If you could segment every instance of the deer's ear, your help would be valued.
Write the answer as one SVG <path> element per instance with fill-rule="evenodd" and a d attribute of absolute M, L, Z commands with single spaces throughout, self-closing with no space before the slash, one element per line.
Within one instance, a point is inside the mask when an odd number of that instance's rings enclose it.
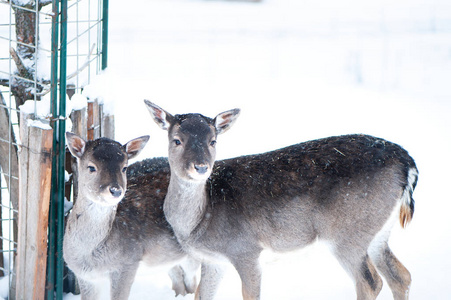
<path fill-rule="evenodd" d="M 217 134 L 219 134 L 223 133 L 229 129 L 234 123 L 238 117 L 240 113 L 240 109 L 233 109 L 219 114 L 215 117 L 214 122 Z"/>
<path fill-rule="evenodd" d="M 77 158 L 81 158 L 85 151 L 86 141 L 81 138 L 75 134 L 70 132 L 66 132 L 66 139 L 68 146 L 69 150 L 73 156 Z"/>
<path fill-rule="evenodd" d="M 153 119 L 162 129 L 167 130 L 168 130 L 170 126 L 174 119 L 174 117 L 170 114 L 158 106 L 154 104 L 148 100 L 144 100 L 145 104 L 151 115 Z"/>
<path fill-rule="evenodd" d="M 145 146 L 149 139 L 149 136 L 144 136 L 137 138 L 130 141 L 123 146 L 125 151 L 126 152 L 129 159 L 136 157 L 142 150 Z"/>

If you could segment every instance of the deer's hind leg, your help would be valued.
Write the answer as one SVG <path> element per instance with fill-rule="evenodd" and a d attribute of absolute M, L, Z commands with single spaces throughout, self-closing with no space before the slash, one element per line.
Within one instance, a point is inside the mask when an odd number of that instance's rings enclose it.
<path fill-rule="evenodd" d="M 408 299 L 409 295 L 409 291 L 411 282 L 411 277 L 410 273 L 395 256 L 390 249 L 387 243 L 383 243 L 380 248 L 369 252 L 371 258 L 380 272 L 381 272 L 391 289 L 395 300 Z"/>
<path fill-rule="evenodd" d="M 376 268 L 366 252 L 366 250 L 356 251 L 352 251 L 350 247 L 339 247 L 335 249 L 334 253 L 339 262 L 353 279 L 355 283 L 357 296 L 357 300 L 365 300 L 376 299 L 382 288 L 383 282 L 376 269 Z"/>

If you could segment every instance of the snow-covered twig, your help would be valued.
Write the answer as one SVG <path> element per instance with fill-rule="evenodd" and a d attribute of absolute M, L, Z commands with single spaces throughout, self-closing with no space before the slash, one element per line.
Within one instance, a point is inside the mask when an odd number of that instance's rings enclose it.
<path fill-rule="evenodd" d="M 25 78 L 27 79 L 31 79 L 32 77 L 30 73 L 23 63 L 23 62 L 17 53 L 14 48 L 11 47 L 10 50 L 11 57 L 12 57 L 17 67 L 17 69 L 19 72 L 20 76 Z"/>
<path fill-rule="evenodd" d="M 9 79 L 5 78 L 1 78 L 0 81 L 0 86 L 4 86 L 9 87 Z"/>

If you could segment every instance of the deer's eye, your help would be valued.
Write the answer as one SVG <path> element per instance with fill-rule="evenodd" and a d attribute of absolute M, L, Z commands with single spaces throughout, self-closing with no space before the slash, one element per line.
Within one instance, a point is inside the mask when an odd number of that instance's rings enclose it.
<path fill-rule="evenodd" d="M 174 141 L 173 141 L 175 145 L 178 145 L 176 146 L 181 145 L 181 141 L 178 139 L 174 139 Z"/>
<path fill-rule="evenodd" d="M 93 166 L 88 166 L 88 169 L 90 173 L 92 173 L 96 172 L 96 168 Z"/>
<path fill-rule="evenodd" d="M 122 170 L 123 173 L 125 173 L 127 169 L 127 167 L 124 167 Z"/>
<path fill-rule="evenodd" d="M 215 146 L 216 144 L 216 140 L 214 140 L 210 142 L 210 146 Z"/>

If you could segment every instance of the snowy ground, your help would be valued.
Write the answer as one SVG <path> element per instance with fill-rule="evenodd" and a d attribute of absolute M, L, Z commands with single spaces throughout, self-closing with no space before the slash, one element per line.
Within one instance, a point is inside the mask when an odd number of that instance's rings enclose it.
<path fill-rule="evenodd" d="M 404 146 L 416 160 L 420 173 L 419 182 L 415 192 L 416 210 L 413 222 L 406 230 L 394 228 L 390 245 L 397 256 L 412 273 L 411 299 L 450 299 L 451 251 L 451 223 L 447 214 L 451 209 L 451 199 L 446 189 L 450 179 L 451 129 L 451 2 L 444 0 L 379 1 L 335 0 L 312 1 L 302 0 L 265 0 L 259 3 L 211 0 L 136 0 L 132 5 L 116 2 L 110 2 L 109 69 L 106 75 L 109 90 L 104 95 L 115 102 L 117 139 L 123 142 L 144 134 L 151 134 L 151 140 L 140 158 L 166 155 L 166 134 L 151 121 L 143 103 L 145 97 L 172 113 L 198 112 L 212 117 L 225 110 L 237 107 L 243 109 L 240 118 L 231 130 L 218 138 L 218 159 L 271 150 L 298 142 L 338 134 L 365 133 L 385 138 Z M 277 262 L 272 262 L 264 267 L 262 299 L 354 299 L 353 283 L 323 245 L 315 245 Z M 162 268 L 143 267 L 139 270 L 130 299 L 173 299 L 169 278 Z M 241 299 L 240 283 L 236 273 L 231 267 L 220 288 L 217 299 Z M 391 299 L 391 292 L 385 284 L 379 299 Z M 79 296 L 67 295 L 64 300 L 79 299 Z M 177 299 L 194 299 L 189 296 Z"/>

